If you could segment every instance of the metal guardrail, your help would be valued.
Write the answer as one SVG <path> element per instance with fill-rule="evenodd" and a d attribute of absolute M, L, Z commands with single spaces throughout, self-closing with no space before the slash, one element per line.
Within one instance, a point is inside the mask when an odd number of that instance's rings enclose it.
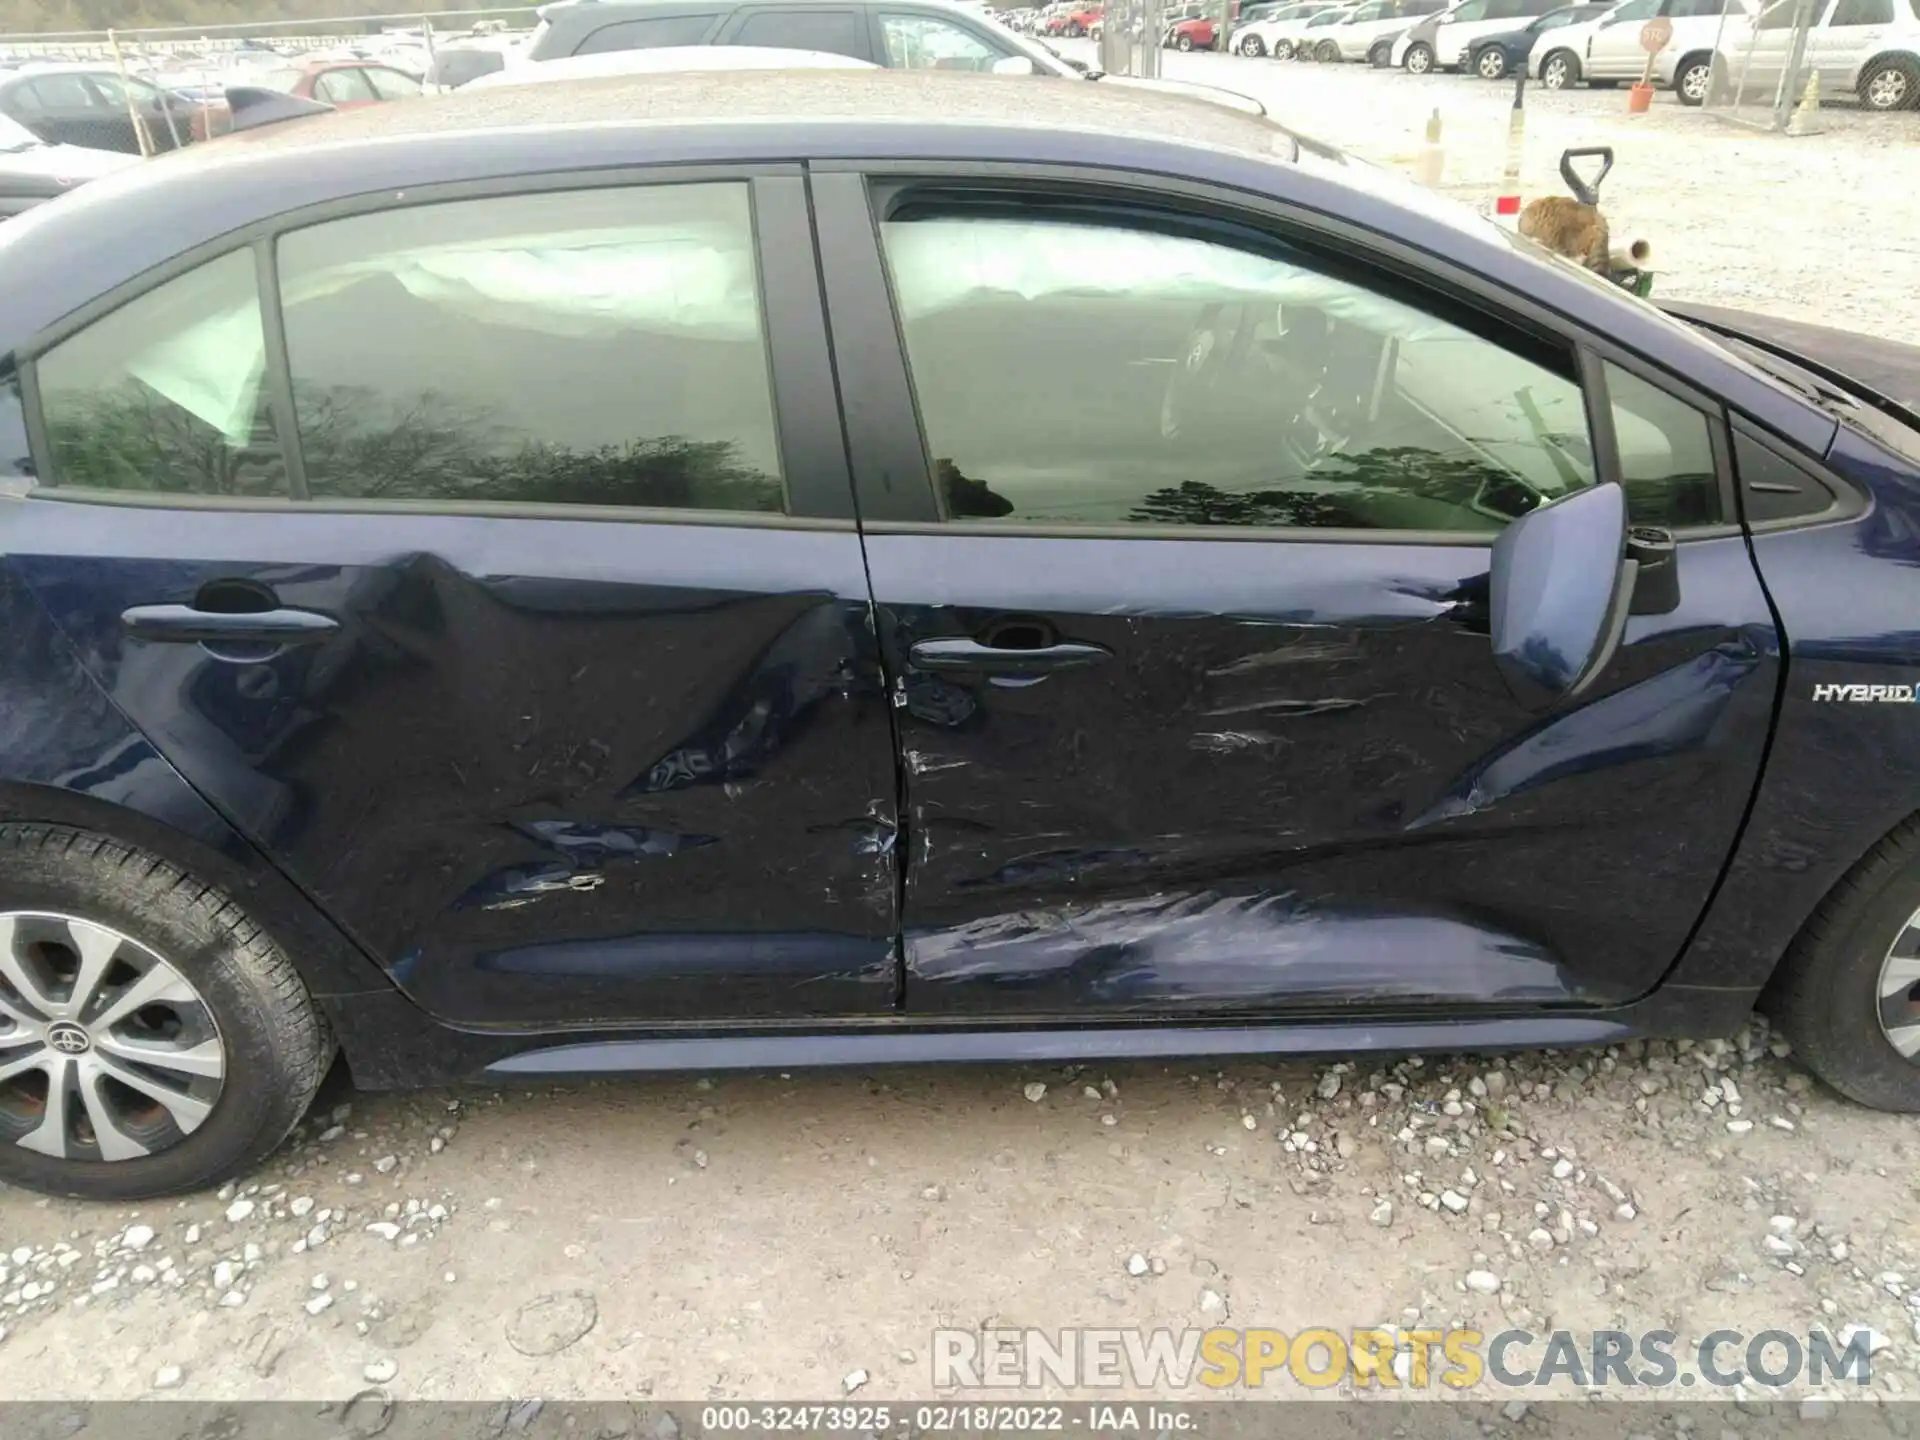
<path fill-rule="evenodd" d="M 441 11 L 362 14 L 301 20 L 273 19 L 256 22 L 58 32 L 23 32 L 0 34 L 0 57 L 112 60 L 115 45 L 153 55 L 238 53 L 255 46 L 288 47 L 310 46 L 318 41 L 363 41 L 403 31 L 427 41 L 468 36 L 484 21 L 508 21 L 508 31 L 530 29 L 537 19 L 530 4 Z"/>

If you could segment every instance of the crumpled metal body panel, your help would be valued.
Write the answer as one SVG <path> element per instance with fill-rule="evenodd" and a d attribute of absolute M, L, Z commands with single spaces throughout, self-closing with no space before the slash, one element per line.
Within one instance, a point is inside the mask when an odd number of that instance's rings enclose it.
<path fill-rule="evenodd" d="M 894 762 L 856 534 L 843 532 L 414 515 L 212 512 L 183 516 L 29 499 L 9 519 L 11 562 L 106 692 L 180 772 L 435 1015 L 460 1022 L 526 1024 L 885 1013 L 895 996 Z M 334 616 L 341 628 L 330 640 L 239 663 L 196 645 L 132 641 L 118 620 L 129 605 L 191 602 L 203 582 L 245 577 L 270 588 L 282 603 Z M 141 533 L 153 523 L 179 527 L 164 546 Z"/>
<path fill-rule="evenodd" d="M 1682 550 L 1681 607 L 1669 615 L 1632 617 L 1614 661 L 1578 699 L 1545 716 L 1516 702 L 1497 671 L 1486 634 L 1486 549 L 1298 540 L 1272 542 L 1021 538 L 955 534 L 868 538 L 887 661 L 898 671 L 909 845 L 905 911 L 908 1014 L 1013 1013 L 1621 1003 L 1647 992 L 1680 952 L 1716 885 L 1757 780 L 1778 679 L 1772 621 L 1742 540 L 1701 540 Z M 1108 646 L 1111 662 L 1015 686 L 913 672 L 906 651 L 916 639 L 974 634 L 1013 614 L 1033 616 L 1064 640 Z"/>

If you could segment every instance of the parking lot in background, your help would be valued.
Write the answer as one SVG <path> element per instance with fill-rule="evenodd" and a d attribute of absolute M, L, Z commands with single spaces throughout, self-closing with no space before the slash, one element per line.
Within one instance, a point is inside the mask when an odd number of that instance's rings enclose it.
<path fill-rule="evenodd" d="M 1523 196 L 1566 192 L 1556 170 L 1562 149 L 1585 145 L 1614 146 L 1617 161 L 1600 197 L 1615 238 L 1646 237 L 1654 245 L 1655 293 L 1749 308 L 1910 341 L 1920 328 L 1920 110 L 1878 115 L 1836 103 L 1820 110 L 1817 134 L 1799 137 L 1758 133 L 1722 116 L 1682 107 L 1671 92 L 1656 93 L 1650 113 L 1630 117 L 1626 88 L 1548 91 L 1528 84 Z M 1415 75 L 1352 64 L 1335 65 L 1168 51 L 1161 56 L 1164 78 L 1227 87 L 1259 99 L 1281 122 L 1392 168 L 1412 171 L 1431 112 L 1440 111 L 1445 152 L 1443 188 L 1466 202 L 1489 206 L 1501 187 L 1514 84 L 1451 74 Z M 1098 47 L 1091 41 L 1054 41 L 1062 54 L 1096 64 Z"/>

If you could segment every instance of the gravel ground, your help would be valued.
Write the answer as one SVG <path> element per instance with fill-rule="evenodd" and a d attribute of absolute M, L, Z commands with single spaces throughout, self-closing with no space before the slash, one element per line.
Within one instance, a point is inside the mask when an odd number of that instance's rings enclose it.
<path fill-rule="evenodd" d="M 1874 1397 L 1920 1396 L 1920 1121 L 1864 1112 L 1813 1086 L 1758 1023 L 1731 1043 L 1635 1045 L 1584 1054 L 1029 1070 L 1004 1067 L 646 1080 L 520 1092 L 370 1097 L 330 1090 L 293 1144 L 241 1189 L 130 1208 L 68 1204 L 0 1190 L 0 1397 L 346 1398 L 372 1385 L 403 1398 L 694 1400 L 781 1397 L 925 1398 L 936 1326 L 1440 1326 L 1671 1329 L 1687 1344 L 1714 1329 L 1874 1331 Z M 1654 239 L 1666 291 L 1905 335 L 1920 304 L 1920 117 L 1828 113 L 1829 134 L 1802 140 L 1754 137 L 1661 100 L 1649 118 L 1627 120 L 1620 92 L 1541 96 L 1531 111 L 1533 194 L 1563 144 L 1607 140 L 1621 153 L 1606 195 L 1620 228 Z M 1408 159 L 1428 110 L 1443 107 L 1453 181 L 1475 199 L 1498 181 L 1506 90 L 1476 82 L 1197 56 L 1168 58 L 1170 74 L 1257 90 L 1282 117 L 1381 160 Z M 1758 1435 L 1771 1422 L 1736 1412 L 1701 1435 Z M 495 1424 L 533 1421 L 525 1404 L 494 1412 Z"/>
<path fill-rule="evenodd" d="M 1566 193 L 1557 171 L 1560 152 L 1575 145 L 1611 145 L 1617 160 L 1600 197 L 1616 237 L 1645 237 L 1653 244 L 1658 293 L 1912 340 L 1920 319 L 1920 110 L 1882 116 L 1838 103 L 1822 108 L 1818 133 L 1798 138 L 1759 133 L 1723 117 L 1681 107 L 1670 92 L 1658 93 L 1649 114 L 1629 116 L 1625 88 L 1552 92 L 1528 86 L 1522 195 Z M 1203 53 L 1163 55 L 1165 77 L 1235 89 L 1261 100 L 1280 121 L 1378 162 L 1411 169 L 1433 109 L 1441 112 L 1446 159 L 1442 187 L 1467 202 L 1488 206 L 1502 186 L 1513 85 L 1451 75 L 1428 76 Z M 1057 47 L 1091 63 L 1098 56 L 1091 42 L 1069 42 Z"/>

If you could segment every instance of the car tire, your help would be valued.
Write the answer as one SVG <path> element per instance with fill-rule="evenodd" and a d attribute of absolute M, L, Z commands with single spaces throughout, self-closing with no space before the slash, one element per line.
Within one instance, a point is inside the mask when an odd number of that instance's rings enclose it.
<path fill-rule="evenodd" d="M 1711 51 L 1686 55 L 1675 67 L 1673 89 L 1680 104 L 1689 107 L 1702 106 L 1714 92 L 1714 69 Z"/>
<path fill-rule="evenodd" d="M 1490 45 L 1479 51 L 1473 58 L 1471 65 L 1473 72 L 1484 80 L 1497 82 L 1506 76 L 1510 63 L 1504 50 L 1496 45 Z"/>
<path fill-rule="evenodd" d="M 1382 42 L 1373 46 L 1368 52 L 1366 59 L 1368 64 L 1374 68 L 1388 68 L 1391 63 L 1391 42 Z"/>
<path fill-rule="evenodd" d="M 1898 111 L 1920 105 L 1920 68 L 1911 60 L 1895 57 L 1877 62 L 1860 76 L 1858 95 L 1863 108 L 1880 112 Z"/>
<path fill-rule="evenodd" d="M 1237 47 L 1239 54 L 1251 58 L 1260 58 L 1266 54 L 1266 48 L 1260 36 L 1256 34 L 1251 34 L 1244 37 Z"/>
<path fill-rule="evenodd" d="M 1403 60 L 1404 68 L 1411 73 L 1422 76 L 1433 71 L 1435 57 L 1433 49 L 1428 45 L 1422 42 L 1410 46 Z"/>
<path fill-rule="evenodd" d="M 1176 38 L 1175 45 L 1178 50 L 1185 52 L 1191 52 L 1195 47 L 1195 42 L 1190 35 L 1182 33 Z"/>
<path fill-rule="evenodd" d="M 1579 60 L 1570 50 L 1560 49 L 1552 52 L 1543 60 L 1540 71 L 1541 84 L 1548 90 L 1559 90 L 1573 87 L 1579 83 L 1581 75 Z"/>
<path fill-rule="evenodd" d="M 1295 47 L 1292 41 L 1283 39 L 1275 41 L 1271 56 L 1278 60 L 1291 60 L 1295 53 Z"/>
<path fill-rule="evenodd" d="M 163 859 L 100 834 L 54 825 L 0 824 L 0 1118 L 0 1181 L 44 1193 L 119 1203 L 205 1188 L 252 1169 L 276 1149 L 304 1114 L 336 1053 L 332 1030 L 291 961 L 232 899 Z"/>
<path fill-rule="evenodd" d="M 1920 1113 L 1920 959 L 1897 959 L 1895 953 L 1920 943 L 1920 822 L 1909 820 L 1874 848 L 1828 895 L 1792 944 L 1761 1002 L 1792 1043 L 1801 1063 L 1840 1094 L 1875 1109 Z"/>
<path fill-rule="evenodd" d="M 1339 48 L 1335 41 L 1320 41 L 1315 50 L 1314 58 L 1321 63 L 1337 63 L 1341 58 Z"/>

